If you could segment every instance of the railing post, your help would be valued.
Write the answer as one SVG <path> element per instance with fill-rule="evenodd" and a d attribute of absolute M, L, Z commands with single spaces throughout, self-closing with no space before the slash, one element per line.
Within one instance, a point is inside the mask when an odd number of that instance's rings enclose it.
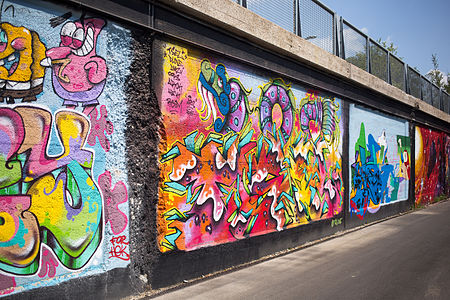
<path fill-rule="evenodd" d="M 153 28 L 155 27 L 155 21 L 154 10 L 154 6 L 155 5 L 151 4 L 149 6 L 149 13 L 150 23 L 150 27 Z"/>
<path fill-rule="evenodd" d="M 447 113 L 450 114 L 450 100 L 449 96 L 450 97 L 448 93 L 446 93 L 445 100 L 447 103 Z"/>
<path fill-rule="evenodd" d="M 405 62 L 404 65 L 404 78 L 405 88 L 405 92 L 411 95 L 409 80 L 409 76 L 408 76 L 409 71 L 408 66 Z"/>
<path fill-rule="evenodd" d="M 338 28 L 337 15 L 335 12 L 333 15 L 333 54 L 337 56 L 339 56 L 338 31 L 337 26 Z"/>
<path fill-rule="evenodd" d="M 344 34 L 343 32 L 344 28 L 343 23 L 343 19 L 344 18 L 340 17 L 340 42 L 341 58 L 345 59 L 345 51 L 344 38 Z"/>
<path fill-rule="evenodd" d="M 301 29 L 300 14 L 300 10 L 299 6 L 300 4 L 300 0 L 294 0 L 295 10 L 296 19 L 295 17 L 296 27 L 295 25 L 296 30 L 295 34 L 301 37 Z"/>
<path fill-rule="evenodd" d="M 370 68 L 370 39 L 366 34 L 366 71 L 370 73 L 371 69 Z"/>
<path fill-rule="evenodd" d="M 441 88 L 439 88 L 439 101 L 438 105 L 440 106 L 437 108 L 441 110 L 444 111 L 443 102 L 443 92 Z"/>
<path fill-rule="evenodd" d="M 426 102 L 424 98 L 423 87 L 423 78 L 421 77 L 424 77 L 420 74 L 419 73 L 420 85 L 420 99 L 425 102 Z"/>
<path fill-rule="evenodd" d="M 387 51 L 387 82 L 392 85 L 391 73 L 390 60 L 390 53 L 391 52 Z"/>

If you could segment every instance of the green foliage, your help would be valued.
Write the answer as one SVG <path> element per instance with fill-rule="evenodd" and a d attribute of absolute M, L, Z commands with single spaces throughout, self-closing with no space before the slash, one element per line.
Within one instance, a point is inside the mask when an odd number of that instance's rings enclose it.
<path fill-rule="evenodd" d="M 438 61 L 437 56 L 436 54 L 432 54 L 431 58 L 433 66 L 433 68 L 427 75 L 431 82 L 438 86 L 440 88 L 442 88 L 444 84 L 443 80 L 444 78 L 443 74 L 439 69 L 439 65 Z"/>
<path fill-rule="evenodd" d="M 364 52 L 358 52 L 353 56 L 346 58 L 347 61 L 356 66 L 364 70 L 367 70 L 366 59 L 366 53 Z"/>
<path fill-rule="evenodd" d="M 398 47 L 393 44 L 395 43 L 391 42 L 389 43 L 385 41 L 382 41 L 382 40 L 380 37 L 377 41 L 377 43 L 384 47 L 386 49 L 391 53 L 398 57 L 399 59 L 403 60 L 403 57 L 399 57 L 398 54 Z"/>
<path fill-rule="evenodd" d="M 444 89 L 447 93 L 450 93 L 450 83 L 447 79 L 447 81 L 444 80 L 444 73 L 441 73 L 443 72 L 439 70 L 439 64 L 437 56 L 437 54 L 432 54 L 431 58 L 433 66 L 433 68 L 431 71 L 430 70 L 426 76 L 430 81 L 440 88 Z M 447 78 L 448 78 L 449 74 L 447 74 Z"/>

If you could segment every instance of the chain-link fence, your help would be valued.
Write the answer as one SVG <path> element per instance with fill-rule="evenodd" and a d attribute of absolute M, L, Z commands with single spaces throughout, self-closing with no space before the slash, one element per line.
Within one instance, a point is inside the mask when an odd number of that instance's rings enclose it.
<path fill-rule="evenodd" d="M 432 104 L 432 96 L 431 91 L 432 85 L 428 80 L 423 77 L 421 77 L 422 93 L 422 100 L 429 104 Z"/>
<path fill-rule="evenodd" d="M 246 0 L 247 8 L 259 15 L 278 25 L 288 31 L 295 33 L 296 31 L 296 1 L 288 0 L 279 0 L 275 1 L 271 0 Z"/>
<path fill-rule="evenodd" d="M 415 97 L 421 99 L 421 79 L 420 74 L 410 67 L 408 67 L 408 80 L 409 94 L 410 94 Z"/>
<path fill-rule="evenodd" d="M 450 114 L 450 96 L 444 92 L 442 94 L 442 104 L 441 109 L 449 114 Z"/>
<path fill-rule="evenodd" d="M 334 29 L 335 16 L 333 12 L 327 9 L 318 2 L 307 0 L 299 0 L 299 9 L 300 23 L 299 34 L 312 43 L 333 54 L 335 53 L 335 48 L 336 40 Z"/>
<path fill-rule="evenodd" d="M 434 85 L 432 85 L 432 105 L 437 108 L 440 109 L 442 109 L 441 104 L 441 95 L 440 91 L 438 87 Z"/>
<path fill-rule="evenodd" d="M 404 91 L 405 91 L 406 86 L 405 81 L 405 66 L 403 62 L 395 57 L 391 55 L 389 55 L 390 67 L 390 74 L 391 84 L 396 87 Z"/>
<path fill-rule="evenodd" d="M 367 49 L 367 40 L 363 33 L 344 21 L 342 24 L 342 32 L 343 47 L 342 51 L 343 53 L 343 57 L 349 62 L 355 65 L 364 70 L 368 70 Z"/>
<path fill-rule="evenodd" d="M 338 15 L 319 1 L 315 0 L 234 0 L 232 1 L 238 3 L 287 30 L 299 35 L 310 42 L 333 54 L 338 55 L 351 63 L 402 90 L 448 113 L 450 108 L 449 95 L 432 83 L 419 73 L 361 31 L 342 18 L 338 19 Z"/>
<path fill-rule="evenodd" d="M 370 73 L 385 81 L 388 81 L 388 51 L 372 41 L 370 41 L 369 55 L 370 59 Z"/>

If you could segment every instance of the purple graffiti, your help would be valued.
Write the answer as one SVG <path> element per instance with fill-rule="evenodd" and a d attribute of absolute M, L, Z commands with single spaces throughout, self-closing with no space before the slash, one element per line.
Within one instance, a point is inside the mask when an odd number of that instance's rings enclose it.
<path fill-rule="evenodd" d="M 280 130 L 286 142 L 291 134 L 293 126 L 294 114 L 292 102 L 294 98 L 293 94 L 289 86 L 285 85 L 281 79 L 277 79 L 262 88 L 262 93 L 260 97 L 259 107 L 260 111 L 260 127 L 263 132 L 267 131 L 272 132 L 273 128 L 272 110 L 277 103 L 280 107 L 282 112 L 282 120 Z"/>

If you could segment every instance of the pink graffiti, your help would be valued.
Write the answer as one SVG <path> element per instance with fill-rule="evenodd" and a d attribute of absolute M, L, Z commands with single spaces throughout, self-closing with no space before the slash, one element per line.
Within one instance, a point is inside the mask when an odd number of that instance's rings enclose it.
<path fill-rule="evenodd" d="M 121 181 L 117 182 L 113 189 L 111 189 L 111 182 L 112 178 L 110 173 L 111 172 L 107 171 L 98 177 L 98 182 L 104 198 L 105 200 L 105 224 L 110 223 L 112 232 L 116 235 L 122 233 L 125 229 L 127 225 L 128 221 L 127 216 L 120 210 L 118 206 L 122 203 L 126 202 L 128 198 L 127 191 L 125 184 Z"/>
<path fill-rule="evenodd" d="M 96 46 L 98 36 L 105 25 L 105 21 L 97 18 L 91 18 L 65 23 L 61 29 L 60 36 L 61 41 L 59 47 L 55 47 L 48 50 L 46 54 L 50 61 L 46 63 L 52 67 L 52 79 L 54 90 L 64 101 L 63 105 L 67 107 L 73 108 L 80 104 L 84 107 L 85 114 L 89 114 L 94 106 L 98 104 L 98 98 L 103 90 L 108 72 L 106 62 L 104 59 L 96 54 Z"/>
<path fill-rule="evenodd" d="M 42 278 L 48 275 L 48 277 L 52 278 L 55 276 L 56 272 L 56 268 L 59 264 L 55 257 L 54 256 L 49 250 L 45 249 L 43 252 L 42 257 L 42 262 L 40 271 L 38 274 L 39 277 Z"/>
<path fill-rule="evenodd" d="M 0 295 L 5 295 L 13 292 L 15 287 L 16 287 L 16 283 L 14 277 L 11 277 L 3 275 L 0 272 Z"/>
<path fill-rule="evenodd" d="M 106 106 L 102 105 L 100 108 L 100 116 L 98 119 L 98 112 L 96 107 L 89 116 L 91 121 L 91 129 L 87 141 L 89 145 L 94 146 L 96 143 L 97 136 L 100 143 L 105 152 L 108 152 L 110 148 L 110 142 L 106 135 L 111 135 L 113 132 L 113 126 L 111 122 L 107 120 L 107 111 Z"/>

